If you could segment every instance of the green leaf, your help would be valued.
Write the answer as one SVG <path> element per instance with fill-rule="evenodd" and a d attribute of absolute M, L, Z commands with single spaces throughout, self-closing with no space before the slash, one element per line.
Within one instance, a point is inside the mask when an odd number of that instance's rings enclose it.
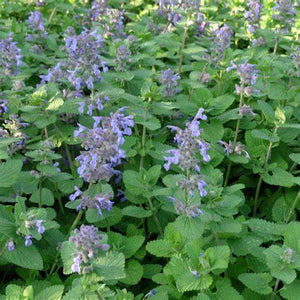
<path fill-rule="evenodd" d="M 275 113 L 272 107 L 267 103 L 261 100 L 258 101 L 259 106 L 267 120 L 272 121 L 276 120 L 275 119 Z"/>
<path fill-rule="evenodd" d="M 300 164 L 300 153 L 293 153 L 289 155 L 289 158 L 295 162 L 295 163 Z"/>
<path fill-rule="evenodd" d="M 299 299 L 300 291 L 300 280 L 295 280 L 293 283 L 288 285 L 286 283 L 282 289 L 280 289 L 280 294 L 284 299 L 293 300 L 297 300 Z"/>
<path fill-rule="evenodd" d="M 246 273 L 239 275 L 238 278 L 243 284 L 251 290 L 258 293 L 263 295 L 267 295 L 271 293 L 272 289 L 269 285 L 272 279 L 272 275 L 265 273 Z"/>
<path fill-rule="evenodd" d="M 204 229 L 204 225 L 201 219 L 201 217 L 191 218 L 183 216 L 179 216 L 174 223 L 175 227 L 179 233 L 181 233 L 182 236 L 188 240 L 192 240 L 197 239 L 202 236 Z"/>
<path fill-rule="evenodd" d="M 109 252 L 104 255 L 106 256 L 99 257 L 96 259 L 94 265 L 93 263 L 94 270 L 98 276 L 99 275 L 102 279 L 103 280 L 115 280 L 125 278 L 125 258 L 123 254 L 122 253 L 114 252 Z"/>
<path fill-rule="evenodd" d="M 138 218 L 146 218 L 152 215 L 152 212 L 148 210 L 148 211 L 144 209 L 141 207 L 131 206 L 127 206 L 122 210 L 122 214 L 128 216 Z"/>
<path fill-rule="evenodd" d="M 42 270 L 43 268 L 43 262 L 42 257 L 36 248 L 32 244 L 29 248 L 24 245 L 17 245 L 14 251 L 10 251 L 6 250 L 3 254 L 3 258 L 9 262 L 27 269 L 38 270 Z"/>
<path fill-rule="evenodd" d="M 260 139 L 272 142 L 278 142 L 279 140 L 278 136 L 272 136 L 269 134 L 271 133 L 266 130 L 260 130 L 254 129 L 256 130 L 251 131 L 252 136 L 258 139 Z"/>
<path fill-rule="evenodd" d="M 230 253 L 230 249 L 227 245 L 225 246 L 226 245 L 222 246 L 211 247 L 206 250 L 204 256 L 206 258 L 208 258 L 210 266 L 210 270 L 213 270 L 218 272 L 219 273 L 226 269 L 227 269 L 229 261 Z"/>
<path fill-rule="evenodd" d="M 62 296 L 64 290 L 64 286 L 62 285 L 55 285 L 45 289 L 41 292 L 36 295 L 34 299 L 37 300 L 46 300 L 44 299 L 51 300 L 59 300 L 63 297 Z"/>
<path fill-rule="evenodd" d="M 271 185 L 274 185 L 286 187 L 290 187 L 294 185 L 296 181 L 296 178 L 290 173 L 280 168 L 276 168 L 271 171 L 272 173 L 272 175 L 266 173 L 262 175 L 262 179 L 267 183 Z"/>
<path fill-rule="evenodd" d="M 126 188 L 131 194 L 136 195 L 140 195 L 146 190 L 145 183 L 142 179 L 139 173 L 135 171 L 129 170 L 125 170 L 123 173 L 123 180 Z"/>
<path fill-rule="evenodd" d="M 176 284 L 179 291 L 181 292 L 192 291 L 194 290 L 198 291 L 208 289 L 211 284 L 212 284 L 213 280 L 211 276 L 209 275 L 199 275 L 199 277 L 197 277 L 193 274 L 191 272 L 187 272 L 181 276 L 176 280 Z"/>
<path fill-rule="evenodd" d="M 120 280 L 121 282 L 125 284 L 132 285 L 139 284 L 137 283 L 141 280 L 143 273 L 143 266 L 137 261 L 132 259 L 131 261 L 130 259 L 126 265 L 125 272 L 126 276 L 125 278 Z"/>
<path fill-rule="evenodd" d="M 143 236 L 139 235 L 135 236 L 129 237 L 125 239 L 124 248 L 122 252 L 124 253 L 126 259 L 129 258 L 136 253 L 136 252 L 142 245 L 145 239 Z"/>
<path fill-rule="evenodd" d="M 272 235 L 270 236 L 279 235 L 283 235 L 285 231 L 285 226 L 283 225 L 278 224 L 261 219 L 255 219 L 255 218 L 247 221 L 247 223 L 251 230 L 260 235 L 261 236 L 265 236 Z"/>
<path fill-rule="evenodd" d="M 161 165 L 154 165 L 156 166 L 152 166 L 146 173 L 146 181 L 150 183 L 151 185 L 155 185 L 157 181 L 159 178 L 161 171 Z"/>
<path fill-rule="evenodd" d="M 164 240 L 155 240 L 147 243 L 146 250 L 153 255 L 159 257 L 169 257 L 171 256 L 173 252 L 171 247 L 168 241 Z"/>
<path fill-rule="evenodd" d="M 0 167 L 0 187 L 11 187 L 13 183 L 14 184 L 18 177 L 21 171 L 23 163 L 22 164 L 22 160 L 17 160 L 11 159 L 6 162 L 1 164 Z"/>
<path fill-rule="evenodd" d="M 67 241 L 65 241 L 62 245 L 61 252 L 61 256 L 63 264 L 63 273 L 66 275 L 73 273 L 73 272 L 71 269 L 71 267 L 73 263 L 73 253 L 76 253 L 76 247 L 74 243 Z"/>
<path fill-rule="evenodd" d="M 42 205 L 52 206 L 54 203 L 54 198 L 52 192 L 48 189 L 46 188 L 42 188 L 41 198 L 42 202 L 41 200 Z M 29 200 L 30 201 L 34 203 L 39 203 L 39 197 L 40 199 L 39 191 L 35 191 L 31 196 Z"/>
<path fill-rule="evenodd" d="M 210 100 L 209 106 L 209 110 L 210 114 L 214 116 L 218 115 L 222 113 L 229 107 L 230 107 L 233 102 L 234 102 L 235 98 L 234 96 L 229 94 L 226 94 Z"/>

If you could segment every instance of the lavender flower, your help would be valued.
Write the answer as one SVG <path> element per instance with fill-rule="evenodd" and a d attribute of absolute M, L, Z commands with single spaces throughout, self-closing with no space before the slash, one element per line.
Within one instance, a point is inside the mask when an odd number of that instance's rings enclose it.
<path fill-rule="evenodd" d="M 196 271 L 190 271 L 197 279 L 199 276 L 199 272 L 195 270 Z"/>
<path fill-rule="evenodd" d="M 233 33 L 232 32 L 231 28 L 226 24 L 224 24 L 224 25 L 217 30 L 216 30 L 214 34 L 215 36 L 214 38 L 215 52 L 218 56 L 216 60 L 218 61 L 223 58 L 225 50 L 230 47 L 231 38 Z"/>
<path fill-rule="evenodd" d="M 102 78 L 101 73 L 105 73 L 108 69 L 105 62 L 102 61 L 100 55 L 100 51 L 102 47 L 102 36 L 95 31 L 90 31 L 86 29 L 80 34 L 76 36 L 71 27 L 67 31 L 70 35 L 66 37 L 65 46 L 68 56 L 67 60 L 59 63 L 53 68 L 49 70 L 47 75 L 40 76 L 42 80 L 42 84 L 52 81 L 57 82 L 63 81 L 65 78 L 72 84 L 76 91 L 76 96 L 82 97 L 82 89 L 85 87 L 93 91 L 95 83 L 100 82 Z"/>
<path fill-rule="evenodd" d="M 29 15 L 28 22 L 29 28 L 33 30 L 34 31 L 39 32 L 37 31 L 43 32 L 45 31 L 44 22 L 42 14 L 38 11 L 33 11 L 35 12 L 30 12 L 30 17 Z"/>
<path fill-rule="evenodd" d="M 99 95 L 95 95 L 88 98 L 87 97 L 83 99 L 83 101 L 78 103 L 79 107 L 78 110 L 82 115 L 84 112 L 86 108 L 87 110 L 87 114 L 92 116 L 93 114 L 93 110 L 97 109 L 99 111 L 103 109 L 103 104 L 109 101 L 110 100 L 107 96 Z"/>
<path fill-rule="evenodd" d="M 31 235 L 27 235 L 23 238 L 25 238 L 25 246 L 28 247 L 32 245 L 32 236 Z"/>
<path fill-rule="evenodd" d="M 236 143 L 235 148 L 231 141 L 228 143 L 225 142 L 220 140 L 219 142 L 223 147 L 224 145 L 224 151 L 227 155 L 235 153 L 240 156 L 244 153 L 246 157 L 246 158 L 250 159 L 250 155 L 249 154 L 245 149 L 245 145 L 244 145 L 239 142 Z"/>
<path fill-rule="evenodd" d="M 3 99 L 0 99 L 0 115 L 1 115 L 6 112 L 8 112 L 8 108 L 7 107 L 8 101 Z"/>
<path fill-rule="evenodd" d="M 117 65 L 116 70 L 119 71 L 125 71 L 128 63 L 132 62 L 131 61 L 130 57 L 129 57 L 131 54 L 130 50 L 124 45 L 120 45 L 122 46 L 118 47 L 116 52 L 117 56 L 115 60 L 115 62 Z"/>
<path fill-rule="evenodd" d="M 198 0 L 156 0 L 156 4 L 159 4 L 158 14 L 167 20 L 170 24 L 175 24 L 182 18 L 182 14 L 189 12 L 192 13 L 196 13 L 199 11 L 200 5 L 200 1 Z"/>
<path fill-rule="evenodd" d="M 196 156 L 197 152 L 200 152 L 202 159 L 206 162 L 210 161 L 210 157 L 207 153 L 209 148 L 209 144 L 202 140 L 200 137 L 202 131 L 199 127 L 199 119 L 206 120 L 207 118 L 204 114 L 203 116 L 204 109 L 201 107 L 192 121 L 186 124 L 186 128 L 184 130 L 174 126 L 168 126 L 172 131 L 176 131 L 177 133 L 174 139 L 178 145 L 178 149 L 165 151 L 171 155 L 165 158 L 167 162 L 164 165 L 165 169 L 169 170 L 171 164 L 179 165 L 182 170 L 195 169 L 196 173 L 200 171 L 199 160 Z"/>
<path fill-rule="evenodd" d="M 274 14 L 273 17 L 278 20 L 282 25 L 285 32 L 288 33 L 291 26 L 294 20 L 294 15 L 295 17 L 296 13 L 290 0 L 278 0 L 273 8 L 274 11 L 277 11 L 277 14 Z"/>
<path fill-rule="evenodd" d="M 96 208 L 98 212 L 98 213 L 101 217 L 103 213 L 102 210 L 110 211 L 111 210 L 114 203 L 110 201 L 111 195 L 108 193 L 104 195 L 101 193 L 93 197 L 87 196 L 89 195 L 85 195 L 77 188 L 79 187 L 75 186 L 75 190 L 76 190 L 74 194 L 70 195 L 69 200 L 73 201 L 79 197 L 80 195 L 80 203 L 78 207 L 77 208 L 78 210 L 82 209 L 91 208 Z"/>
<path fill-rule="evenodd" d="M 13 74 L 13 75 L 17 75 L 19 67 L 23 64 L 21 58 L 22 60 L 21 50 L 16 46 L 16 42 L 13 42 L 13 34 L 11 33 L 10 32 L 9 36 L 1 40 L 0 41 L 0 67 L 5 75 L 9 76 Z"/>
<path fill-rule="evenodd" d="M 247 116 L 249 115 L 253 117 L 255 116 L 255 114 L 250 106 L 243 104 L 245 105 L 243 105 L 239 108 L 239 112 L 240 116 Z"/>
<path fill-rule="evenodd" d="M 195 190 L 198 190 L 201 197 L 205 197 L 207 195 L 207 191 L 204 189 L 207 187 L 207 183 L 204 181 L 202 176 L 200 175 L 195 175 L 188 179 L 185 178 L 180 180 L 176 183 L 181 189 L 186 189 L 188 192 L 190 196 L 194 196 Z"/>
<path fill-rule="evenodd" d="M 170 69 L 166 69 L 168 70 L 163 71 L 161 76 L 160 81 L 164 86 L 163 93 L 162 91 L 163 96 L 168 97 L 168 98 L 174 96 L 176 92 L 177 93 L 180 91 L 174 87 L 176 87 L 178 86 L 178 82 L 180 79 L 181 78 L 179 74 L 178 73 L 174 74 L 174 72 Z"/>
<path fill-rule="evenodd" d="M 193 205 L 187 206 L 181 201 L 175 198 L 170 196 L 169 198 L 171 202 L 175 204 L 175 207 L 177 214 L 182 214 L 188 217 L 190 217 L 194 218 L 203 214 L 203 213 L 199 208 L 197 205 Z"/>
<path fill-rule="evenodd" d="M 249 0 L 247 5 L 249 9 L 249 10 L 246 11 L 244 16 L 247 22 L 247 28 L 248 32 L 252 34 L 255 30 L 259 28 L 260 14 L 260 1 L 258 0 Z"/>
<path fill-rule="evenodd" d="M 107 244 L 103 244 L 102 241 L 103 237 L 99 234 L 98 230 L 95 226 L 89 225 L 81 225 L 80 229 L 74 229 L 74 235 L 69 238 L 69 241 L 75 244 L 76 251 L 73 255 L 73 263 L 71 267 L 73 272 L 82 273 L 86 273 L 92 270 L 90 264 L 90 260 L 94 258 L 98 254 L 99 250 L 106 251 L 110 248 Z"/>
<path fill-rule="evenodd" d="M 10 251 L 14 251 L 15 247 L 13 240 L 9 240 L 6 244 L 6 246 L 9 252 Z"/>
<path fill-rule="evenodd" d="M 87 151 L 81 151 L 79 156 L 75 159 L 79 161 L 80 165 L 77 171 L 80 176 L 87 182 L 96 182 L 100 180 L 104 180 L 108 181 L 117 171 L 113 168 L 121 163 L 122 158 L 125 158 L 125 151 L 119 148 L 124 142 L 124 135 L 132 135 L 131 128 L 134 125 L 133 116 L 125 116 L 122 112 L 124 108 L 119 110 L 115 113 L 110 115 L 110 117 L 94 117 L 94 125 L 92 129 L 89 129 L 79 124 L 79 130 L 74 132 L 74 136 L 82 140 L 82 147 Z"/>
<path fill-rule="evenodd" d="M 45 232 L 45 228 L 42 224 L 46 222 L 45 220 L 36 220 L 35 223 L 35 225 L 39 234 L 43 234 Z"/>
<path fill-rule="evenodd" d="M 239 76 L 241 85 L 236 85 L 235 89 L 237 94 L 241 94 L 242 93 L 245 95 L 249 96 L 253 93 L 254 93 L 258 92 L 253 87 L 256 83 L 257 80 L 258 70 L 255 69 L 256 65 L 250 64 L 249 64 L 247 60 L 246 62 L 242 64 L 237 66 L 235 63 L 231 62 L 231 66 L 226 69 L 227 72 L 231 70 L 236 69 Z"/>

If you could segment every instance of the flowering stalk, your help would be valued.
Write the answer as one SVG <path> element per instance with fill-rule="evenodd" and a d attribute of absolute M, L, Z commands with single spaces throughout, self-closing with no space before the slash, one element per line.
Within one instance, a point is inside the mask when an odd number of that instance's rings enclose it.
<path fill-rule="evenodd" d="M 260 194 L 260 190 L 262 183 L 262 175 L 260 174 L 256 189 L 254 201 L 253 216 L 254 218 L 257 212 L 259 195 Z M 264 165 L 263 167 L 264 171 L 266 171 L 271 153 L 272 145 L 273 147 L 273 143 L 274 142 L 270 141 L 265 159 Z M 277 124 L 274 130 L 273 134 L 274 136 L 279 128 Z"/>
<path fill-rule="evenodd" d="M 241 119 L 239 118 L 237 121 L 235 132 L 235 134 L 233 144 L 233 149 L 235 149 L 238 137 L 238 134 L 240 126 Z M 232 161 L 230 160 L 228 164 L 226 173 L 224 183 L 224 187 L 226 187 L 228 183 L 229 178 L 232 165 Z M 240 98 L 239 106 L 240 110 L 243 105 L 244 94 L 242 93 L 241 92 L 240 97 Z"/>
<path fill-rule="evenodd" d="M 180 47 L 179 56 L 180 54 L 179 61 L 178 69 L 178 73 L 180 76 L 182 66 L 183 58 L 183 51 L 184 49 L 187 36 L 188 26 L 186 25 L 184 29 L 184 32 L 181 45 Z M 189 22 L 189 21 L 190 20 L 186 21 Z"/>

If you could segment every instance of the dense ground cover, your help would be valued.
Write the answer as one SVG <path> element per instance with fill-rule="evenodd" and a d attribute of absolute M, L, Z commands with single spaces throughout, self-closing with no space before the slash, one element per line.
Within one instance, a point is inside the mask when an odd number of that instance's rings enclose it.
<path fill-rule="evenodd" d="M 300 62 L 298 7 L 290 1 L 206 1 L 188 0 L 143 1 L 99 0 L 95 1 L 49 0 L 42 1 L 6 0 L 0 2 L 0 279 L 0 299 L 121 299 L 229 299 L 300 299 L 300 226 L 296 216 L 299 212 L 300 114 L 299 72 Z"/>

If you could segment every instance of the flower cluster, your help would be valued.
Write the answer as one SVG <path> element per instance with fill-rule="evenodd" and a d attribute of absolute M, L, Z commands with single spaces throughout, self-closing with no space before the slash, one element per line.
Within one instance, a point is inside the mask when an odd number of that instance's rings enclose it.
<path fill-rule="evenodd" d="M 103 109 L 103 104 L 109 101 L 109 99 L 108 97 L 103 95 L 94 94 L 89 97 L 86 97 L 82 99 L 84 100 L 78 103 L 79 106 L 78 111 L 82 114 L 84 114 L 85 108 L 87 109 L 87 114 L 92 116 L 93 114 L 93 110 L 97 109 L 99 111 Z"/>
<path fill-rule="evenodd" d="M 44 32 L 45 30 L 43 15 L 38 11 L 34 11 L 36 12 L 30 12 L 30 15 L 28 19 L 28 24 L 29 28 L 35 32 Z"/>
<path fill-rule="evenodd" d="M 249 0 L 247 6 L 248 6 L 248 10 L 244 13 L 246 14 L 244 15 L 247 22 L 247 29 L 249 33 L 253 33 L 255 30 L 259 28 L 260 14 L 260 9 L 261 9 L 259 0 Z"/>
<path fill-rule="evenodd" d="M 117 48 L 116 55 L 115 63 L 117 64 L 116 69 L 118 71 L 125 71 L 128 64 L 129 63 L 131 62 L 131 58 L 130 57 L 131 53 L 129 49 L 124 45 L 121 45 L 121 46 Z"/>
<path fill-rule="evenodd" d="M 182 17 L 182 13 L 186 13 L 188 12 L 191 14 L 196 13 L 199 11 L 200 5 L 200 0 L 156 0 L 156 4 L 159 5 L 158 14 L 162 16 L 163 18 L 167 19 L 169 23 L 174 24 L 176 24 Z"/>
<path fill-rule="evenodd" d="M 88 27 L 91 22 L 98 22 L 102 25 L 105 32 L 104 35 L 107 36 L 111 36 L 115 38 L 125 36 L 125 33 L 123 31 L 124 28 L 125 10 L 120 10 L 109 7 L 106 0 L 97 0 L 92 3 L 91 9 L 89 9 L 85 18 L 84 22 Z"/>
<path fill-rule="evenodd" d="M 74 229 L 74 235 L 69 238 L 69 241 L 75 244 L 76 251 L 73 255 L 73 263 L 70 269 L 74 272 L 81 273 L 87 273 L 92 271 L 92 267 L 89 263 L 91 259 L 95 258 L 95 257 L 99 252 L 99 250 L 106 251 L 109 249 L 109 245 L 102 243 L 103 236 L 99 235 L 98 229 L 94 226 L 90 225 L 81 225 L 80 229 Z"/>
<path fill-rule="evenodd" d="M 205 197 L 207 194 L 206 188 L 207 184 L 202 176 L 198 174 L 194 175 L 190 175 L 190 171 L 194 170 L 199 173 L 200 171 L 200 160 L 197 155 L 199 153 L 204 161 L 207 162 L 211 159 L 207 152 L 210 145 L 200 138 L 202 131 L 199 127 L 200 123 L 199 120 L 205 120 L 208 118 L 203 113 L 205 109 L 200 108 L 191 122 L 187 123 L 185 130 L 174 126 L 168 126 L 172 131 L 176 131 L 177 133 L 174 139 L 178 145 L 178 149 L 165 151 L 172 155 L 163 158 L 167 161 L 164 165 L 165 170 L 169 170 L 171 164 L 179 165 L 181 169 L 185 171 L 188 177 L 179 180 L 176 184 L 181 188 L 185 190 L 185 201 L 183 202 L 173 197 L 169 197 L 174 204 L 178 214 L 183 214 L 189 217 L 201 216 L 202 212 L 198 207 L 198 205 L 190 205 L 188 199 L 188 194 L 193 198 L 197 189 L 201 197 Z"/>
<path fill-rule="evenodd" d="M 193 205 L 187 206 L 182 202 L 179 200 L 175 198 L 170 196 L 169 198 L 171 202 L 175 204 L 175 207 L 177 214 L 182 214 L 188 217 L 190 217 L 194 218 L 203 214 L 203 212 L 199 209 L 197 205 Z"/>
<path fill-rule="evenodd" d="M 294 9 L 292 4 L 290 0 L 277 0 L 273 9 L 273 10 L 277 12 L 277 14 L 274 14 L 273 17 L 279 21 L 283 26 L 285 32 L 288 33 L 291 26 L 294 20 L 294 16 L 296 15 L 296 11 Z"/>
<path fill-rule="evenodd" d="M 13 34 L 11 33 L 10 32 L 9 36 L 1 40 L 0 41 L 0 67 L 2 70 L 4 75 L 8 76 L 13 75 L 17 75 L 18 73 L 18 69 L 22 64 L 22 60 L 21 50 L 16 46 L 17 42 L 13 42 Z"/>
<path fill-rule="evenodd" d="M 231 62 L 231 66 L 226 69 L 227 72 L 231 70 L 236 69 L 238 74 L 240 78 L 240 84 L 242 85 L 235 85 L 235 90 L 237 94 L 243 94 L 247 96 L 249 96 L 254 93 L 257 93 L 257 89 L 256 91 L 253 86 L 255 85 L 257 80 L 258 70 L 255 69 L 256 65 L 250 64 L 249 64 L 247 60 L 246 62 L 240 65 L 236 65 L 235 63 Z"/>
<path fill-rule="evenodd" d="M 214 32 L 214 38 L 215 52 L 218 56 L 218 61 L 223 58 L 225 50 L 230 47 L 230 46 L 232 35 L 233 34 L 231 28 L 226 24 L 224 24 L 224 25 Z"/>
<path fill-rule="evenodd" d="M 244 105 L 246 104 L 242 105 L 243 106 L 239 107 L 239 112 L 240 116 L 244 117 L 245 116 L 249 116 L 249 115 L 253 117 L 255 116 L 255 114 L 252 109 L 249 105 Z"/>
<path fill-rule="evenodd" d="M 207 195 L 207 191 L 204 189 L 207 187 L 207 183 L 203 180 L 203 176 L 196 174 L 198 175 L 192 175 L 190 179 L 184 178 L 180 180 L 176 183 L 181 189 L 186 189 L 190 195 L 190 196 L 194 196 L 195 190 L 198 190 L 201 197 L 205 197 Z"/>
<path fill-rule="evenodd" d="M 67 77 L 67 79 L 74 87 L 76 91 L 76 96 L 82 96 L 82 90 L 85 86 L 90 90 L 94 90 L 94 84 L 101 81 L 102 78 L 101 73 L 106 73 L 108 69 L 105 62 L 103 62 L 100 56 L 100 51 L 102 47 L 102 36 L 95 31 L 90 31 L 86 29 L 80 34 L 77 36 L 72 28 L 68 28 L 68 32 L 70 35 L 66 37 L 65 46 L 68 56 L 67 61 L 58 63 L 55 67 L 49 69 L 48 74 L 40 76 L 42 80 L 42 84 L 52 81 L 57 82 L 62 78 Z"/>
<path fill-rule="evenodd" d="M 224 151 L 227 155 L 230 154 L 236 153 L 237 155 L 241 156 L 243 152 L 245 154 L 246 158 L 250 159 L 250 155 L 249 154 L 245 149 L 245 145 L 244 145 L 239 142 L 236 143 L 234 147 L 233 143 L 230 140 L 229 143 L 227 143 L 225 142 L 220 140 L 219 142 L 223 147 L 224 145 Z"/>
<path fill-rule="evenodd" d="M 181 78 L 179 74 L 174 74 L 174 72 L 170 69 L 168 69 L 162 72 L 162 76 L 160 77 L 160 81 L 164 86 L 163 93 L 162 91 L 163 96 L 168 97 L 168 98 L 173 96 L 180 91 L 178 90 L 180 89 L 176 88 L 178 86 L 178 82 L 180 79 Z"/>
<path fill-rule="evenodd" d="M 231 40 L 233 33 L 230 27 L 226 24 L 223 25 L 223 26 L 212 32 L 212 37 L 209 37 L 209 40 L 213 39 L 212 45 L 208 50 L 209 53 L 204 54 L 204 59 L 208 61 L 210 63 L 214 65 L 218 65 L 219 61 L 224 57 L 225 51 L 226 49 L 230 47 Z M 205 24 L 202 26 L 206 26 Z"/>
<path fill-rule="evenodd" d="M 196 157 L 197 152 L 200 152 L 202 159 L 206 162 L 210 161 L 210 157 L 207 153 L 210 147 L 208 143 L 201 139 L 200 136 L 202 131 L 199 127 L 199 120 L 205 120 L 207 119 L 206 115 L 203 115 L 204 109 L 200 108 L 193 120 L 186 124 L 186 129 L 181 129 L 177 127 L 173 126 L 168 126 L 172 131 L 176 131 L 177 133 L 174 139 L 178 145 L 178 149 L 174 150 L 170 150 L 166 151 L 171 155 L 163 158 L 167 161 L 164 165 L 165 169 L 169 170 L 171 164 L 179 165 L 182 170 L 188 170 L 193 169 L 197 172 L 200 172 L 200 165 L 199 167 L 200 159 Z"/>
<path fill-rule="evenodd" d="M 76 200 L 79 196 L 80 198 L 80 203 L 77 208 L 77 210 L 85 209 L 90 208 L 96 208 L 100 216 L 102 215 L 102 210 L 110 211 L 111 210 L 114 203 L 110 201 L 111 195 L 108 193 L 104 195 L 101 193 L 93 197 L 83 194 L 83 193 L 76 185 L 75 187 L 75 193 L 71 195 L 70 195 L 69 199 L 72 201 Z"/>
<path fill-rule="evenodd" d="M 108 181 L 113 175 L 119 172 L 113 168 L 120 164 L 123 157 L 125 157 L 125 152 L 120 147 L 124 142 L 124 135 L 131 135 L 132 133 L 131 129 L 134 125 L 133 116 L 126 116 L 121 112 L 125 109 L 123 108 L 117 111 L 109 117 L 93 117 L 94 121 L 93 129 L 89 129 L 79 124 L 79 130 L 74 131 L 74 136 L 82 140 L 82 147 L 87 151 L 81 151 L 79 156 L 75 159 L 79 161 L 80 165 L 77 171 L 80 176 L 87 182 L 96 182 L 100 180 Z"/>
<path fill-rule="evenodd" d="M 197 16 L 196 25 L 197 23 L 197 32 L 200 37 L 202 37 L 204 33 L 206 28 L 208 27 L 210 23 L 207 21 L 206 20 L 205 15 L 201 13 L 198 13 Z"/>

